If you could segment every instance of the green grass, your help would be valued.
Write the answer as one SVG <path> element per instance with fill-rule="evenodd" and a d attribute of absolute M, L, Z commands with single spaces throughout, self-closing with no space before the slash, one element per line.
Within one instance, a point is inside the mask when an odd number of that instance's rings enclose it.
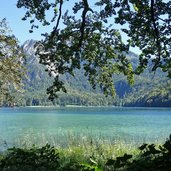
<path fill-rule="evenodd" d="M 97 165 L 104 166 L 106 162 L 109 158 L 116 159 L 116 157 L 124 155 L 126 153 L 137 155 L 139 152 L 135 146 L 128 144 L 119 143 L 119 142 L 115 144 L 111 144 L 103 142 L 95 143 L 88 143 L 90 142 L 77 146 L 70 146 L 66 148 L 60 148 L 58 149 L 60 156 L 61 163 L 67 163 L 65 164 L 72 162 L 69 160 L 75 161 L 79 163 L 88 163 L 92 164 L 92 162 L 95 162 Z"/>
<path fill-rule="evenodd" d="M 154 146 L 158 151 L 160 149 L 159 155 L 154 153 L 156 152 L 152 146 L 146 146 L 143 150 L 137 149 L 140 145 L 133 141 L 128 143 L 124 141 L 110 139 L 106 139 L 98 137 L 95 138 L 78 135 L 68 134 L 63 144 L 62 143 L 63 139 L 55 138 L 57 139 L 51 137 L 51 145 L 45 146 L 45 145 L 49 140 L 43 134 L 41 139 L 35 145 L 34 143 L 38 139 L 31 139 L 31 136 L 26 135 L 23 139 L 19 139 L 16 145 L 17 148 L 12 149 L 12 151 L 8 151 L 7 149 L 0 154 L 0 170 L 5 171 L 14 171 L 14 169 L 17 171 L 26 171 L 25 168 L 28 167 L 28 171 L 31 171 L 34 168 L 41 168 L 33 171 L 48 171 L 48 167 L 54 166 L 54 171 L 103 171 L 110 171 L 114 170 L 114 166 L 119 168 L 123 159 L 123 170 L 127 171 L 127 168 L 132 168 L 136 171 L 137 167 L 137 164 L 142 166 L 140 169 L 144 171 L 143 168 L 143 164 L 144 166 L 153 168 L 156 164 L 155 163 L 153 167 L 153 160 L 159 162 L 163 162 L 168 163 L 168 161 L 162 158 L 160 159 L 161 156 L 166 155 L 171 158 L 171 137 L 168 141 L 164 147 L 164 150 L 159 148 L 159 144 Z M 56 161 L 52 161 L 56 154 L 57 159 Z M 2 170 L 4 166 L 11 169 Z M 124 154 L 131 154 L 131 157 L 126 155 Z M 143 156 L 147 154 L 147 159 Z M 9 148 L 8 143 L 5 147 Z M 2 164 L 2 161 L 5 161 L 5 164 Z M 43 162 L 44 166 L 40 167 Z M 107 166 L 106 163 L 112 164 Z M 53 164 L 48 164 L 51 162 Z M 23 168 L 20 170 L 18 168 Z M 119 166 L 116 165 L 119 163 Z M 120 169 L 116 170 L 120 171 Z"/>
<path fill-rule="evenodd" d="M 42 147 L 33 145 L 32 147 L 23 147 L 18 148 L 14 147 L 6 150 L 0 154 L 0 170 L 3 171 L 138 171 L 164 171 L 162 170 L 170 171 L 171 165 L 171 136 L 164 142 L 166 143 L 159 145 L 149 144 L 143 144 L 138 148 L 133 144 L 128 144 L 121 142 L 112 141 L 101 139 L 95 140 L 82 137 L 83 138 L 76 141 L 72 141 L 68 142 L 67 146 L 52 146 L 47 144 Z"/>
<path fill-rule="evenodd" d="M 71 171 L 73 169 L 69 166 L 71 166 L 75 168 L 79 164 L 87 164 L 100 166 L 104 167 L 104 166 L 108 159 L 116 159 L 116 157 L 124 155 L 126 153 L 137 155 L 139 151 L 137 149 L 135 145 L 136 144 L 127 144 L 124 142 L 118 141 L 114 141 L 109 139 L 107 140 L 102 138 L 102 139 L 98 138 L 94 139 L 91 138 L 93 137 L 79 136 L 73 136 L 73 134 L 71 134 L 67 136 L 67 142 L 65 139 L 65 143 L 59 142 L 59 145 L 57 140 L 53 139 L 50 140 L 52 140 L 51 144 L 55 147 L 57 153 L 59 153 L 59 160 L 60 166 L 64 171 L 66 168 L 70 168 Z M 15 145 L 23 149 L 31 149 L 35 141 L 34 139 L 28 139 L 32 137 L 27 135 L 23 138 L 25 139 L 20 139 L 19 143 Z M 47 143 L 47 141 L 46 137 L 42 136 L 42 140 L 36 146 L 35 144 L 36 148 L 39 148 Z M 3 156 L 2 154 L 0 158 L 4 157 Z"/>

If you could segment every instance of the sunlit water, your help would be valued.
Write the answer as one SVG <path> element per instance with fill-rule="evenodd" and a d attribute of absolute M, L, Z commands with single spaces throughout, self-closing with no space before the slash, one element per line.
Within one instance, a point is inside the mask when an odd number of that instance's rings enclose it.
<path fill-rule="evenodd" d="M 127 108 L 105 107 L 84 107 L 50 108 L 33 108 L 0 108 L 0 146 L 7 145 L 7 146 L 18 145 L 41 144 L 50 143 L 54 145 L 59 144 L 71 143 L 85 139 L 90 139 L 108 141 L 112 142 L 117 141 L 122 141 L 127 143 L 158 142 L 162 142 L 168 137 L 171 132 L 171 108 Z"/>

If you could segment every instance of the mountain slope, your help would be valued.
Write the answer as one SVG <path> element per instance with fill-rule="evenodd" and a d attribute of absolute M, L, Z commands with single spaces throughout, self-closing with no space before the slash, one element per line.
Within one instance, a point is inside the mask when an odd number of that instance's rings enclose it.
<path fill-rule="evenodd" d="M 59 93 L 59 97 L 56 101 L 56 104 L 62 105 L 66 105 L 70 104 L 75 105 L 111 105 L 136 106 L 171 106 L 171 91 L 170 80 L 167 79 L 164 74 L 159 71 L 156 72 L 154 78 L 154 73 L 149 73 L 148 69 L 143 74 L 139 76 L 135 76 L 135 85 L 131 87 L 127 82 L 123 75 L 115 75 L 114 79 L 117 96 L 114 98 L 109 97 L 107 98 L 101 93 L 100 89 L 93 90 L 87 80 L 82 70 L 75 70 L 76 76 L 77 77 L 73 77 L 67 74 L 62 77 L 66 84 L 68 90 L 67 94 L 63 93 Z M 34 40 L 28 40 L 22 46 L 24 51 L 26 55 L 26 67 L 28 72 L 28 78 L 24 80 L 25 89 L 25 93 L 21 95 L 16 95 L 17 105 L 52 105 L 52 102 L 47 99 L 46 89 L 52 84 L 53 80 L 45 71 L 45 66 L 39 64 L 39 60 L 34 54 Z M 138 56 L 132 52 L 129 52 L 128 56 L 132 63 L 135 68 L 138 63 Z"/>

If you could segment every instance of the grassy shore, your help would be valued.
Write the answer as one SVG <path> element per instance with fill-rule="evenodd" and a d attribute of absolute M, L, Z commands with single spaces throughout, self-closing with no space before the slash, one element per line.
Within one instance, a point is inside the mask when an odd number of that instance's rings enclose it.
<path fill-rule="evenodd" d="M 135 143 L 129 144 L 117 141 L 118 142 L 100 140 L 86 139 L 79 140 L 74 143 L 72 138 L 70 143 L 68 140 L 67 147 L 65 143 L 65 145 L 52 146 L 48 144 L 42 147 L 36 145 L 28 146 L 26 144 L 22 147 L 14 147 L 6 150 L 0 153 L 0 170 L 3 171 L 138 171 L 170 171 L 171 165 L 171 135 L 164 144 L 143 144 L 138 147 Z M 32 143 L 30 142 L 28 145 Z"/>
<path fill-rule="evenodd" d="M 107 141 L 101 140 L 100 142 L 85 139 L 78 142 L 68 142 L 67 147 L 65 144 L 64 146 L 58 145 L 54 147 L 55 151 L 59 158 L 57 163 L 61 166 L 59 170 L 65 171 L 69 171 L 71 170 L 75 171 L 79 171 L 79 167 L 82 166 L 82 167 L 87 165 L 95 168 L 95 166 L 101 168 L 101 170 L 105 170 L 103 169 L 108 159 L 115 159 L 120 156 L 124 155 L 126 153 L 137 155 L 139 152 L 136 147 L 130 144 L 121 143 L 121 142 L 114 143 Z M 6 150 L 3 152 L 1 152 L 0 159 L 0 161 L 3 160 L 10 151 L 11 155 L 13 152 L 13 157 L 10 156 L 10 160 L 14 160 L 16 162 L 17 159 L 14 157 L 20 158 L 23 154 L 23 152 L 32 151 L 31 152 L 31 154 L 36 153 L 36 149 L 43 148 L 34 145 L 30 146 L 31 142 L 29 142 L 22 147 L 21 146 L 19 151 L 16 149 L 11 153 L 11 150 Z M 30 154 L 26 152 L 25 157 L 30 156 Z M 9 166 L 13 169 L 15 169 L 13 166 Z M 34 149 L 35 150 L 30 150 L 30 149 Z M 47 151 L 48 155 L 50 154 Z M 7 170 L 10 171 L 14 171 L 12 170 Z M 80 171 L 82 170 L 80 167 Z M 22 153 L 21 148 L 23 151 Z"/>

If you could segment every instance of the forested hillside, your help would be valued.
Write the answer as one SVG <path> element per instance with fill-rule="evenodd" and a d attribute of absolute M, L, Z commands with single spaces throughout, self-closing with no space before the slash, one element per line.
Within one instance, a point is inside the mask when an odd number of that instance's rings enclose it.
<path fill-rule="evenodd" d="M 85 76 L 82 70 L 75 70 L 76 77 L 67 74 L 62 78 L 65 82 L 67 86 L 67 93 L 59 93 L 59 97 L 56 99 L 55 104 L 62 106 L 69 105 L 75 105 L 98 106 L 107 106 L 105 105 L 124 106 L 171 106 L 171 86 L 170 81 L 164 74 L 159 71 L 155 73 L 150 73 L 147 69 L 143 74 L 139 76 L 135 76 L 135 84 L 131 87 L 127 82 L 123 75 L 115 75 L 114 79 L 116 91 L 116 95 L 115 98 L 109 97 L 106 98 L 101 92 L 100 88 L 95 89 L 97 90 L 92 89 Z M 52 105 L 53 103 L 48 100 L 48 95 L 46 94 L 46 90 L 53 82 L 45 70 L 46 69 L 44 65 L 39 64 L 39 59 L 34 54 L 34 46 L 35 40 L 29 40 L 24 43 L 22 47 L 26 56 L 27 79 L 24 79 L 24 86 L 25 92 L 22 94 L 15 94 L 15 101 L 17 105 L 31 106 L 42 105 Z M 131 61 L 134 68 L 138 65 L 138 56 L 131 52 L 127 55 Z"/>

